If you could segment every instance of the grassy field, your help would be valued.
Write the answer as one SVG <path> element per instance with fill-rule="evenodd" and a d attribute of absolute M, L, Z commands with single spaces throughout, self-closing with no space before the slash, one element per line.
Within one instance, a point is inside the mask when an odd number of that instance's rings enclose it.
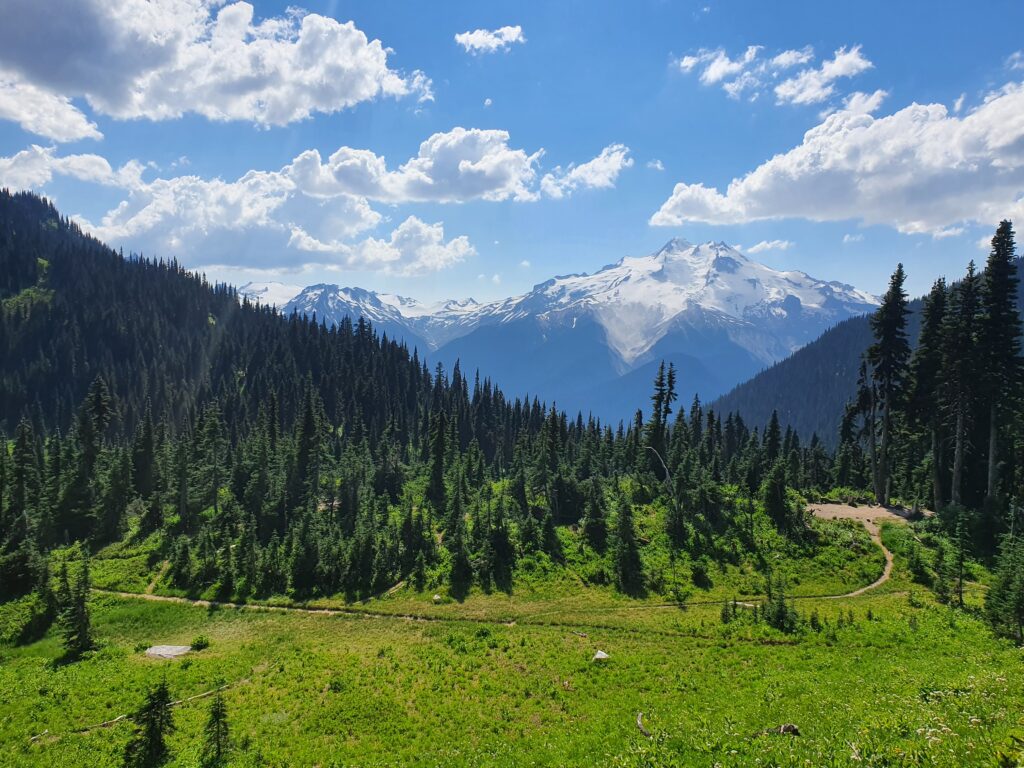
<path fill-rule="evenodd" d="M 720 604 L 694 604 L 684 609 L 624 599 L 605 589 L 536 581 L 511 595 L 473 595 L 464 603 L 433 604 L 431 594 L 398 594 L 349 609 L 375 612 L 328 615 L 202 607 L 97 594 L 91 604 L 101 648 L 79 663 L 61 665 L 59 638 L 52 632 L 34 644 L 0 649 L 0 766 L 117 766 L 131 727 L 126 722 L 77 732 L 136 709 L 148 687 L 165 678 L 176 700 L 228 685 L 225 691 L 238 766 L 468 766 L 575 765 L 669 766 L 996 765 L 994 756 L 1021 727 L 1022 651 L 995 639 L 971 611 L 957 612 L 936 604 L 911 583 L 898 551 L 894 578 L 874 592 L 852 599 L 795 601 L 806 626 L 791 636 L 741 618 L 723 625 Z M 208 699 L 176 706 L 172 766 L 197 766 Z M 210 638 L 210 647 L 176 660 L 150 660 L 142 651 L 151 644 L 188 644 L 200 633 Z M 782 723 L 798 724 L 801 736 L 756 735 Z M 645 738 L 635 726 L 638 711 L 654 738 Z M 146 582 L 125 569 L 124 576 L 143 592 Z M 611 656 L 605 663 L 590 661 L 598 648 Z M 813 612 L 822 628 L 815 632 L 807 621 Z M 884 540 L 899 539 L 901 532 L 885 530 Z M 865 584 L 878 575 L 865 564 Z M 974 587 L 968 597 L 976 605 L 981 587 Z"/>

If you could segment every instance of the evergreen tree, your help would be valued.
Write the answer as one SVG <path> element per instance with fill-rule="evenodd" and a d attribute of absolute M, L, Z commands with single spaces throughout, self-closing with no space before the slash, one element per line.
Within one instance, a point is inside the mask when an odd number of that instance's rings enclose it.
<path fill-rule="evenodd" d="M 171 699 L 166 681 L 161 681 L 147 693 L 145 702 L 132 718 L 135 730 L 125 749 L 123 765 L 127 768 L 156 768 L 164 764 L 170 756 L 165 738 L 175 729 L 171 707 Z"/>
<path fill-rule="evenodd" d="M 204 743 L 200 761 L 201 768 L 219 768 L 227 763 L 231 747 L 226 706 L 222 694 L 218 693 L 213 697 L 204 731 Z"/>
<path fill-rule="evenodd" d="M 632 506 L 624 494 L 620 494 L 617 519 L 614 557 L 616 581 L 618 586 L 624 593 L 632 595 L 640 594 L 644 588 L 644 575 L 634 523 Z"/>
<path fill-rule="evenodd" d="M 957 506 L 964 502 L 963 488 L 970 431 L 977 396 L 979 366 L 977 342 L 980 282 L 972 261 L 966 275 L 951 291 L 943 326 L 943 360 L 941 389 L 943 412 L 953 436 L 954 450 L 950 498 Z"/>
<path fill-rule="evenodd" d="M 598 480 L 594 477 L 588 484 L 586 507 L 583 522 L 583 533 L 589 545 L 597 552 L 603 554 L 607 548 L 608 530 L 607 515 L 602 491 Z"/>
<path fill-rule="evenodd" d="M 83 558 L 75 584 L 70 584 L 66 563 L 63 562 L 59 577 L 57 593 L 59 616 L 65 653 L 68 659 L 77 659 L 95 647 L 91 624 L 91 618 L 88 606 L 88 598 L 91 585 L 88 556 Z"/>
<path fill-rule="evenodd" d="M 782 462 L 776 462 L 769 471 L 763 483 L 761 494 L 765 511 L 778 530 L 788 534 L 794 531 L 794 517 L 787 496 L 787 488 L 785 467 Z"/>
<path fill-rule="evenodd" d="M 432 428 L 430 444 L 430 466 L 429 483 L 427 489 L 427 497 L 436 512 L 442 515 L 447 508 L 447 494 L 445 485 L 446 463 L 446 436 L 447 429 L 444 411 L 438 411 L 432 419 Z"/>
<path fill-rule="evenodd" d="M 980 303 L 982 315 L 978 330 L 978 341 L 982 363 L 982 386 L 984 397 L 988 404 L 988 442 L 986 500 L 992 504 L 998 492 L 999 475 L 999 447 L 1006 432 L 1005 416 L 1011 407 L 1021 381 L 1021 322 L 1016 302 L 1018 279 L 1016 274 L 1014 233 L 1011 222 L 1004 220 L 1000 224 L 992 241 L 992 246 L 982 278 Z"/>
<path fill-rule="evenodd" d="M 875 410 L 879 413 L 878 432 L 878 447 L 873 474 L 876 502 L 888 506 L 891 490 L 893 423 L 894 414 L 902 405 L 905 395 L 910 347 L 906 332 L 908 301 L 904 288 L 905 276 L 903 265 L 899 264 L 890 281 L 889 287 L 879 308 L 870 319 L 875 342 L 867 349 L 866 358 L 870 366 L 877 402 Z"/>
<path fill-rule="evenodd" d="M 1024 538 L 1009 536 L 1003 543 L 996 565 L 994 582 L 986 593 L 984 608 L 987 617 L 996 632 L 1001 635 L 1012 638 L 1018 645 L 1024 644 Z"/>
<path fill-rule="evenodd" d="M 778 458 L 782 455 L 782 444 L 781 429 L 777 411 L 773 410 L 769 423 L 764 434 L 764 443 L 765 461 L 769 466 L 775 463 Z"/>
<path fill-rule="evenodd" d="M 452 595 L 461 600 L 467 595 L 472 585 L 473 571 L 465 539 L 466 535 L 464 518 L 460 516 L 454 519 L 450 534 L 445 543 L 450 555 L 451 561 L 449 575 Z"/>
<path fill-rule="evenodd" d="M 923 305 L 920 336 L 911 361 L 911 391 L 909 401 L 910 420 L 913 425 L 927 430 L 930 451 L 931 485 L 931 501 L 934 511 L 941 512 L 943 503 L 942 472 L 944 465 L 942 425 L 939 392 L 943 361 L 943 327 L 946 312 L 947 292 L 945 280 L 940 277 L 934 284 Z"/>

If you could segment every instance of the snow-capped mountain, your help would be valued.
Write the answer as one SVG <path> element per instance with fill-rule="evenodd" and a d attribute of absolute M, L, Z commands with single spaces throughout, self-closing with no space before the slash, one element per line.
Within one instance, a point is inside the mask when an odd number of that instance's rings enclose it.
<path fill-rule="evenodd" d="M 478 369 L 510 394 L 534 393 L 571 410 L 579 409 L 612 418 L 626 417 L 645 404 L 654 368 L 662 359 L 674 362 L 679 370 L 680 394 L 698 393 L 705 399 L 716 396 L 818 337 L 824 330 L 846 318 L 873 310 L 878 299 L 845 284 L 820 280 L 798 271 L 778 271 L 754 261 L 721 241 L 696 245 L 676 238 L 652 255 L 625 258 L 594 273 L 554 277 L 523 295 L 485 303 L 468 300 L 427 303 L 396 295 L 328 285 L 308 286 L 283 305 L 283 311 L 312 314 L 329 323 L 363 316 L 389 337 L 400 337 L 430 359 L 450 365 L 459 359 L 464 370 Z"/>

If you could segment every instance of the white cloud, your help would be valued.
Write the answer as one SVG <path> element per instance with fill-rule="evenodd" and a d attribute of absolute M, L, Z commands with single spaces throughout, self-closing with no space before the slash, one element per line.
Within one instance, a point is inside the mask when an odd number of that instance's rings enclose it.
<path fill-rule="evenodd" d="M 801 104 L 820 103 L 833 95 L 835 89 L 834 82 L 840 78 L 849 78 L 872 68 L 873 64 L 861 54 L 861 46 L 857 45 L 849 49 L 842 47 L 835 51 L 833 58 L 824 62 L 816 69 L 805 69 L 793 77 L 778 84 L 774 90 L 778 103 Z"/>
<path fill-rule="evenodd" d="M 613 187 L 621 171 L 632 166 L 634 161 L 628 156 L 630 149 L 623 144 L 613 144 L 604 148 L 598 156 L 583 164 L 570 166 L 564 170 L 560 167 L 556 167 L 553 172 L 546 174 L 541 181 L 541 190 L 549 197 L 559 199 L 580 188 L 609 188 Z"/>
<path fill-rule="evenodd" d="M 733 224 L 766 219 L 799 218 L 817 221 L 858 220 L 867 224 L 885 224 L 905 233 L 949 234 L 964 222 L 992 223 L 1003 218 L 1024 217 L 1024 84 L 1013 83 L 988 96 L 984 103 L 961 117 L 953 116 L 943 104 L 911 105 L 883 118 L 841 109 L 807 132 L 801 144 L 766 161 L 748 174 L 731 182 L 724 193 L 701 184 L 677 183 L 671 196 L 651 218 L 650 224 L 678 226 L 686 222 Z"/>
<path fill-rule="evenodd" d="M 458 236 L 445 243 L 443 223 L 427 224 L 413 215 L 406 219 L 385 239 L 368 238 L 354 245 L 335 241 L 324 242 L 313 237 L 299 227 L 293 228 L 289 244 L 302 251 L 333 255 L 344 268 L 380 271 L 407 276 L 444 270 L 477 253 L 466 236 Z"/>
<path fill-rule="evenodd" d="M 286 15 L 255 22 L 252 4 L 238 1 L 222 7 L 204 0 L 124 0 L 115 4 L 100 0 L 8 0 L 4 24 L 0 25 L 0 63 L 12 77 L 7 87 L 35 88 L 50 98 L 38 97 L 41 113 L 31 119 L 46 126 L 46 114 L 57 106 L 53 99 L 82 96 L 96 112 L 120 119 L 172 119 L 192 112 L 217 121 L 242 120 L 265 126 L 282 125 L 320 113 L 332 113 L 382 96 L 432 98 L 430 80 L 419 71 L 406 75 L 388 67 L 388 51 L 379 40 L 370 41 L 352 22 L 342 23 L 325 16 L 293 10 Z M 84 116 L 77 118 L 81 133 Z"/>
<path fill-rule="evenodd" d="M 385 202 L 431 201 L 436 202 L 461 202 L 475 199 L 496 200 L 533 200 L 537 195 L 531 188 L 536 176 L 535 166 L 543 152 L 530 153 L 509 147 L 509 134 L 505 131 L 456 128 L 445 133 L 434 134 L 421 144 L 417 155 L 395 170 L 388 170 L 385 159 L 370 151 L 341 147 L 323 163 L 318 150 L 309 150 L 299 155 L 285 171 L 300 189 L 313 196 L 331 196 L 344 193 L 358 195 Z"/>
<path fill-rule="evenodd" d="M 961 93 L 959 97 L 955 101 L 953 107 L 954 113 L 959 114 L 962 110 L 965 101 L 966 95 L 965 93 Z"/>
<path fill-rule="evenodd" d="M 664 171 L 665 169 L 663 164 L 660 159 L 651 159 L 646 164 L 646 168 L 658 171 Z"/>
<path fill-rule="evenodd" d="M 0 70 L 0 120 L 8 120 L 18 123 L 23 130 L 60 142 L 74 141 L 84 139 L 101 139 L 102 135 L 97 126 L 66 98 L 30 84 L 24 83 Z"/>
<path fill-rule="evenodd" d="M 528 260 L 522 260 L 520 263 L 520 267 L 527 269 L 531 267 L 531 262 Z"/>
<path fill-rule="evenodd" d="M 1011 70 L 1019 70 L 1024 69 L 1024 51 L 1016 51 L 1008 56 L 1005 62 L 1006 67 Z"/>
<path fill-rule="evenodd" d="M 489 98 L 485 98 L 484 103 L 484 107 L 486 108 L 492 106 L 493 102 L 491 98 L 487 97 Z"/>
<path fill-rule="evenodd" d="M 541 197 L 536 168 L 543 149 L 532 154 L 510 147 L 508 132 L 459 128 L 433 135 L 421 144 L 418 155 L 395 169 L 388 169 L 386 160 L 370 151 L 341 147 L 324 163 L 315 150 L 304 152 L 280 170 L 252 170 L 233 181 L 189 175 L 147 180 L 142 176 L 159 168 L 132 160 L 117 170 L 97 154 L 58 155 L 55 148 L 34 145 L 14 155 L 0 158 L 0 186 L 37 190 L 59 175 L 123 190 L 124 199 L 95 222 L 80 219 L 82 225 L 105 241 L 149 254 L 176 255 L 194 265 L 199 257 L 209 264 L 255 269 L 292 268 L 308 263 L 309 254 L 330 254 L 335 267 L 375 268 L 404 275 L 444 268 L 473 255 L 473 248 L 463 236 L 444 241 L 443 227 L 410 216 L 385 239 L 372 238 L 354 242 L 383 223 L 385 217 L 371 206 L 373 201 L 394 204 L 516 200 L 533 202 Z M 620 170 L 632 164 L 623 145 L 610 145 L 594 160 L 545 177 L 548 194 L 562 196 L 578 188 L 612 186 Z M 184 156 L 170 166 L 189 164 Z"/>
<path fill-rule="evenodd" d="M 474 31 L 468 31 L 456 34 L 454 40 L 468 52 L 475 54 L 482 53 L 490 53 L 509 50 L 513 44 L 526 42 L 520 25 L 506 26 L 493 30 L 478 29 Z"/>
<path fill-rule="evenodd" d="M 749 91 L 751 100 L 756 99 L 765 86 L 777 78 L 783 72 L 795 66 L 809 62 L 813 59 L 813 49 L 809 46 L 802 49 L 784 50 L 769 58 L 762 58 L 763 46 L 751 44 L 742 54 L 733 59 L 722 49 L 702 49 L 695 54 L 683 56 L 676 63 L 682 73 L 688 73 L 700 69 L 699 81 L 705 85 L 721 84 L 722 89 L 732 98 L 738 98 Z"/>
<path fill-rule="evenodd" d="M 851 113 L 872 114 L 880 108 L 883 101 L 888 96 L 888 92 L 884 90 L 877 90 L 870 94 L 859 92 L 852 93 L 843 100 L 844 110 Z"/>
<path fill-rule="evenodd" d="M 739 74 L 756 59 L 763 46 L 749 46 L 741 57 L 734 60 L 730 59 L 722 50 L 714 51 L 706 61 L 704 68 L 700 76 L 700 81 L 706 85 L 715 84 L 729 77 Z"/>
<path fill-rule="evenodd" d="M 795 243 L 787 240 L 778 239 L 769 241 L 761 241 L 752 246 L 747 249 L 747 253 L 752 254 L 756 254 L 767 251 L 774 250 L 780 250 L 782 251 L 790 249 Z"/>
<path fill-rule="evenodd" d="M 854 234 L 850 233 L 844 234 L 842 241 L 844 245 L 853 243 L 862 242 L 864 238 L 863 234 L 858 233 Z"/>
<path fill-rule="evenodd" d="M 15 189 L 37 189 L 48 183 L 55 175 L 67 176 L 83 181 L 109 186 L 131 188 L 137 185 L 142 172 L 142 165 L 132 160 L 116 172 L 106 159 L 96 154 L 80 154 L 57 156 L 55 148 L 33 145 L 9 157 L 0 157 L 0 185 Z"/>
<path fill-rule="evenodd" d="M 777 70 L 781 70 L 808 63 L 814 58 L 813 49 L 810 45 L 800 50 L 786 50 L 773 57 L 771 61 L 772 67 Z"/>

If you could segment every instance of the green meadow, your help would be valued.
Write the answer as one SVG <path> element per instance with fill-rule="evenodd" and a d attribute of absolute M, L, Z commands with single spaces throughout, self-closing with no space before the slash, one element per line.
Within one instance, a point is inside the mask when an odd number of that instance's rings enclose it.
<path fill-rule="evenodd" d="M 687 606 L 671 605 L 656 595 L 636 601 L 576 579 L 571 568 L 524 577 L 509 594 L 472 594 L 461 603 L 404 587 L 381 599 L 351 605 L 324 599 L 317 606 L 345 609 L 339 613 L 211 607 L 94 593 L 90 606 L 100 648 L 76 663 L 61 663 L 61 642 L 54 629 L 37 641 L 0 648 L 0 764 L 7 766 L 118 766 L 132 726 L 126 721 L 89 728 L 136 710 L 150 686 L 165 679 L 176 701 L 224 687 L 233 745 L 230 766 L 841 766 L 920 766 L 1017 765 L 1013 737 L 1022 732 L 1022 650 L 995 638 L 976 612 L 984 586 L 971 581 L 965 611 L 942 606 L 912 581 L 903 552 L 911 533 L 904 526 L 886 526 L 882 537 L 897 556 L 892 580 L 859 597 L 842 599 L 799 597 L 861 586 L 877 579 L 882 557 L 877 547 L 856 547 L 862 528 L 833 522 L 835 541 L 849 533 L 859 554 L 836 575 L 816 578 L 814 561 L 792 563 L 800 627 L 789 635 L 752 620 L 750 609 L 737 604 L 730 622 L 723 621 L 723 604 L 748 579 L 740 567 L 713 574 L 714 586 L 687 594 Z M 113 549 L 94 560 L 97 587 L 160 593 L 159 568 L 132 570 L 132 560 L 146 555 Z M 171 766 L 198 766 L 209 698 L 198 698 L 175 706 Z M 202 634 L 210 646 L 174 660 L 151 659 L 143 651 L 152 644 L 188 644 Z M 800 736 L 762 733 L 787 722 L 799 726 Z M 609 654 L 606 661 L 591 660 L 598 649 Z M 7 620 L 18 604 L 2 606 Z"/>

